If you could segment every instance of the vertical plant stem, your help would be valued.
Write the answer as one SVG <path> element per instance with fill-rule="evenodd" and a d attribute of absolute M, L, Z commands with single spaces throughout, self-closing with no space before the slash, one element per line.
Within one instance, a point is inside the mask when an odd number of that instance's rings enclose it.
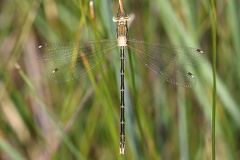
<path fill-rule="evenodd" d="M 132 51 L 128 50 L 129 55 L 129 59 L 131 75 L 131 80 L 132 86 L 134 103 L 135 105 L 134 110 L 135 108 L 136 117 L 140 133 L 141 137 L 141 138 L 145 137 L 144 135 L 143 128 L 142 128 L 140 119 L 141 115 L 141 111 L 139 110 L 137 110 L 137 108 L 139 105 L 137 91 L 136 92 L 135 78 L 133 65 L 133 61 L 132 57 L 131 52 Z M 144 140 L 145 139 L 140 139 L 140 143 L 143 157 L 145 158 L 143 159 L 147 159 L 146 146 Z"/>
<path fill-rule="evenodd" d="M 215 123 L 216 105 L 216 68 L 217 50 L 216 42 L 217 38 L 217 26 L 216 13 L 215 0 L 210 0 L 211 6 L 211 14 L 212 28 L 211 26 L 212 31 L 212 35 L 213 51 L 213 64 L 212 68 L 213 72 L 213 89 L 212 94 L 213 98 L 212 109 L 212 160 L 215 160 Z"/>
<path fill-rule="evenodd" d="M 124 14 L 125 11 L 124 8 L 122 0 L 119 0 L 119 6 L 122 14 Z"/>

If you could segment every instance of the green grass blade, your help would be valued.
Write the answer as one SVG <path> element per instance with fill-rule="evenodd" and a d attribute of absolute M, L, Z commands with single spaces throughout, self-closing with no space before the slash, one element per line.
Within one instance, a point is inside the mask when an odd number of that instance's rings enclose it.
<path fill-rule="evenodd" d="M 25 158 L 21 156 L 21 154 L 16 151 L 11 145 L 7 143 L 4 139 L 0 138 L 0 147 L 2 151 L 6 152 L 9 157 L 14 160 L 25 160 Z"/>
<path fill-rule="evenodd" d="M 212 94 L 213 98 L 212 109 L 212 159 L 215 160 L 215 134 L 216 136 L 215 130 L 215 126 L 216 120 L 215 122 L 216 116 L 216 94 L 217 90 L 216 77 L 217 53 L 217 27 L 216 10 L 216 2 L 213 0 L 210 1 L 211 7 L 211 12 L 212 30 L 212 35 L 213 55 L 213 89 Z"/>

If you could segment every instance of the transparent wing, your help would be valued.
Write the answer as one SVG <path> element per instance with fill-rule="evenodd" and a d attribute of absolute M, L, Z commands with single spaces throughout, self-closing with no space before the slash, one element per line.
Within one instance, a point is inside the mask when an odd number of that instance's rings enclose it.
<path fill-rule="evenodd" d="M 188 88 L 194 87 L 196 83 L 196 81 L 194 75 L 190 72 L 185 71 L 183 65 L 193 65 L 202 63 L 206 61 L 205 55 L 204 55 L 202 50 L 195 48 L 177 46 L 157 45 L 146 43 L 142 41 L 132 40 L 128 40 L 129 44 L 128 46 L 131 51 L 136 53 L 137 55 L 140 59 L 145 65 L 147 67 L 156 74 L 167 81 L 174 84 Z"/>
<path fill-rule="evenodd" d="M 102 40 L 98 41 L 78 42 L 59 43 L 51 44 L 44 44 L 39 46 L 36 53 L 37 58 L 39 58 L 43 60 L 48 60 L 57 61 L 70 60 L 79 58 L 83 55 L 87 57 L 89 55 L 97 54 L 101 52 L 104 52 L 104 50 L 107 50 L 112 47 L 117 45 L 117 41 L 115 40 Z"/>
<path fill-rule="evenodd" d="M 66 60 L 67 62 L 66 64 L 58 68 L 55 68 L 52 73 L 53 73 L 52 78 L 56 83 L 70 81 L 76 79 L 85 74 L 91 70 L 99 64 L 110 51 L 117 47 L 117 43 L 116 40 L 112 41 L 113 40 L 100 40 L 102 41 L 85 42 L 63 43 L 51 44 L 47 44 L 39 46 L 37 53 L 36 52 L 38 58 L 45 60 L 60 61 L 62 61 Z"/>

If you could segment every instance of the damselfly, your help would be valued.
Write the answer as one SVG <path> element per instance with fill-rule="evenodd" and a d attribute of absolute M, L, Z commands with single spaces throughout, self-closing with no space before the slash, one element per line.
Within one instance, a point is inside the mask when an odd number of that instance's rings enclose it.
<path fill-rule="evenodd" d="M 194 75 L 190 72 L 185 71 L 183 65 L 191 65 L 198 64 L 206 60 L 202 50 L 194 48 L 164 45 L 158 45 L 142 42 L 144 41 L 132 40 L 128 40 L 128 28 L 127 24 L 130 19 L 130 17 L 124 12 L 119 11 L 116 16 L 113 17 L 113 21 L 118 23 L 117 32 L 117 40 L 105 40 L 89 42 L 82 42 L 40 45 L 36 56 L 44 60 L 51 60 L 55 61 L 60 60 L 75 60 L 75 63 L 71 62 L 53 70 L 53 77 L 55 82 L 64 82 L 76 79 L 90 71 L 100 63 L 108 53 L 114 49 L 119 48 L 120 50 L 120 62 L 121 66 L 120 71 L 120 109 L 120 154 L 124 154 L 125 144 L 125 124 L 124 111 L 125 107 L 124 96 L 124 53 L 127 48 L 133 53 L 137 55 L 146 67 L 147 67 L 157 75 L 169 82 L 184 87 L 189 88 L 194 87 L 195 83 L 196 83 Z"/>

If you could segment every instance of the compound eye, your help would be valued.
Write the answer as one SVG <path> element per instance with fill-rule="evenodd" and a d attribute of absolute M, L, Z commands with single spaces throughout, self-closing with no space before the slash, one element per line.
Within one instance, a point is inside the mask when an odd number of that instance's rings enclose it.
<path fill-rule="evenodd" d="M 113 19 L 112 17 L 113 22 L 118 22 L 118 18 L 119 19 L 117 16 L 113 16 Z"/>

